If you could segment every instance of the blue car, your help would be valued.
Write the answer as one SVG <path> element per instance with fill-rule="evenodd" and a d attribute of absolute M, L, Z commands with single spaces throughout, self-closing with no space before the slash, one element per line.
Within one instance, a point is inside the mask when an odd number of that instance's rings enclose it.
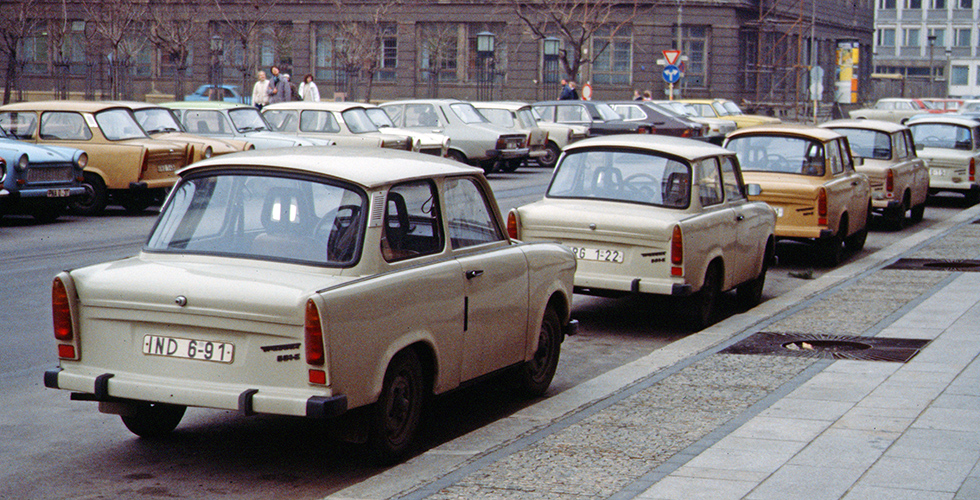
<path fill-rule="evenodd" d="M 84 195 L 85 189 L 82 184 L 83 170 L 88 160 L 87 153 L 76 148 L 35 145 L 11 138 L 0 127 L 0 216 L 7 214 L 29 214 L 42 223 L 55 220 L 66 211 L 70 198 Z"/>
<path fill-rule="evenodd" d="M 216 89 L 214 85 L 206 84 L 200 86 L 191 94 L 185 96 L 184 101 L 198 101 L 221 100 L 234 103 L 247 103 L 243 100 L 243 96 L 238 86 L 230 85 L 219 85 L 216 90 L 220 93 L 221 99 L 212 99 L 211 94 Z"/>

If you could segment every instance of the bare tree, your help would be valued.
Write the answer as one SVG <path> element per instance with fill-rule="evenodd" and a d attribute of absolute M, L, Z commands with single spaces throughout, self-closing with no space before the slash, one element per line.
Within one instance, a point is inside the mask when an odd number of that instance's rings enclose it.
<path fill-rule="evenodd" d="M 203 37 L 203 33 L 195 24 L 195 18 L 197 13 L 202 6 L 201 0 L 150 0 L 149 9 L 151 24 L 149 33 L 151 42 L 168 57 L 174 68 L 174 100 L 183 100 L 185 94 L 186 74 L 189 67 L 189 61 L 190 50 L 194 43 Z"/>
<path fill-rule="evenodd" d="M 241 50 L 241 58 L 234 63 L 241 75 L 241 90 L 245 95 L 249 80 L 256 71 L 257 64 L 254 52 L 251 48 L 258 29 L 270 16 L 279 0 L 244 0 L 236 2 L 223 2 L 219 0 L 212 0 L 223 21 L 223 27 L 212 27 L 217 31 L 224 27 L 234 36 Z"/>
<path fill-rule="evenodd" d="M 109 64 L 109 90 L 110 98 L 115 99 L 123 95 L 131 97 L 123 88 L 130 88 L 124 78 L 129 76 L 129 70 L 132 66 L 136 55 L 149 42 L 145 32 L 147 14 L 147 6 L 145 2 L 106 0 L 82 0 L 81 4 L 92 27 L 107 45 Z"/>
<path fill-rule="evenodd" d="M 641 0 L 555 0 L 529 2 L 525 0 L 499 0 L 504 7 L 509 7 L 537 38 L 542 39 L 551 36 L 561 39 L 564 47 L 559 54 L 559 60 L 568 79 L 576 79 L 583 65 L 595 62 L 609 46 L 609 40 L 601 41 L 595 36 L 602 30 L 604 35 L 611 37 L 630 24 L 641 14 L 654 6 L 657 2 L 652 2 L 641 8 Z M 594 41 L 599 42 L 598 46 L 593 46 Z"/>
<path fill-rule="evenodd" d="M 335 0 L 335 5 L 343 20 L 335 27 L 336 35 L 333 39 L 341 41 L 334 49 L 335 61 L 345 76 L 345 91 L 352 99 L 356 99 L 362 78 L 366 81 L 364 102 L 368 102 L 371 97 L 375 77 L 382 64 L 382 42 L 390 25 L 395 9 L 401 4 L 401 0 L 382 0 L 375 4 L 361 4 L 357 6 L 341 0 Z"/>
<path fill-rule="evenodd" d="M 3 14 L 0 18 L 0 50 L 6 57 L 6 69 L 3 100 L 4 104 L 10 103 L 12 89 L 16 82 L 20 63 L 20 50 L 23 41 L 34 33 L 41 22 L 39 14 L 40 8 L 38 0 L 15 0 L 3 6 Z"/>

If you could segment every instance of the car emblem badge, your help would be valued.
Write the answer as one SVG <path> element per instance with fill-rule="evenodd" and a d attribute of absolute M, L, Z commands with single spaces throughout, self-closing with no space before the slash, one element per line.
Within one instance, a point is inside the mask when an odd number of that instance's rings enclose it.
<path fill-rule="evenodd" d="M 184 296 L 177 296 L 175 300 L 176 305 L 177 305 L 181 307 L 185 307 L 187 304 L 187 298 Z"/>

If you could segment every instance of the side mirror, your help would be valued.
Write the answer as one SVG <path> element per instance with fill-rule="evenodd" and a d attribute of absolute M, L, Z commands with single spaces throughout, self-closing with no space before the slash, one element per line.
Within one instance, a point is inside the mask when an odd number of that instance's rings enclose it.
<path fill-rule="evenodd" d="M 750 196 L 758 196 L 762 194 L 762 190 L 761 185 L 755 183 L 746 185 L 747 194 Z"/>

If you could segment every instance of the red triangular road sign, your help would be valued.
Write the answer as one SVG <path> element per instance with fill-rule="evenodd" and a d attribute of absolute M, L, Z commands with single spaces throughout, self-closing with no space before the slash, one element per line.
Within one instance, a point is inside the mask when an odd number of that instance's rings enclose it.
<path fill-rule="evenodd" d="M 675 65 L 680 55 L 680 50 L 662 50 L 663 54 L 666 60 L 668 65 Z"/>

